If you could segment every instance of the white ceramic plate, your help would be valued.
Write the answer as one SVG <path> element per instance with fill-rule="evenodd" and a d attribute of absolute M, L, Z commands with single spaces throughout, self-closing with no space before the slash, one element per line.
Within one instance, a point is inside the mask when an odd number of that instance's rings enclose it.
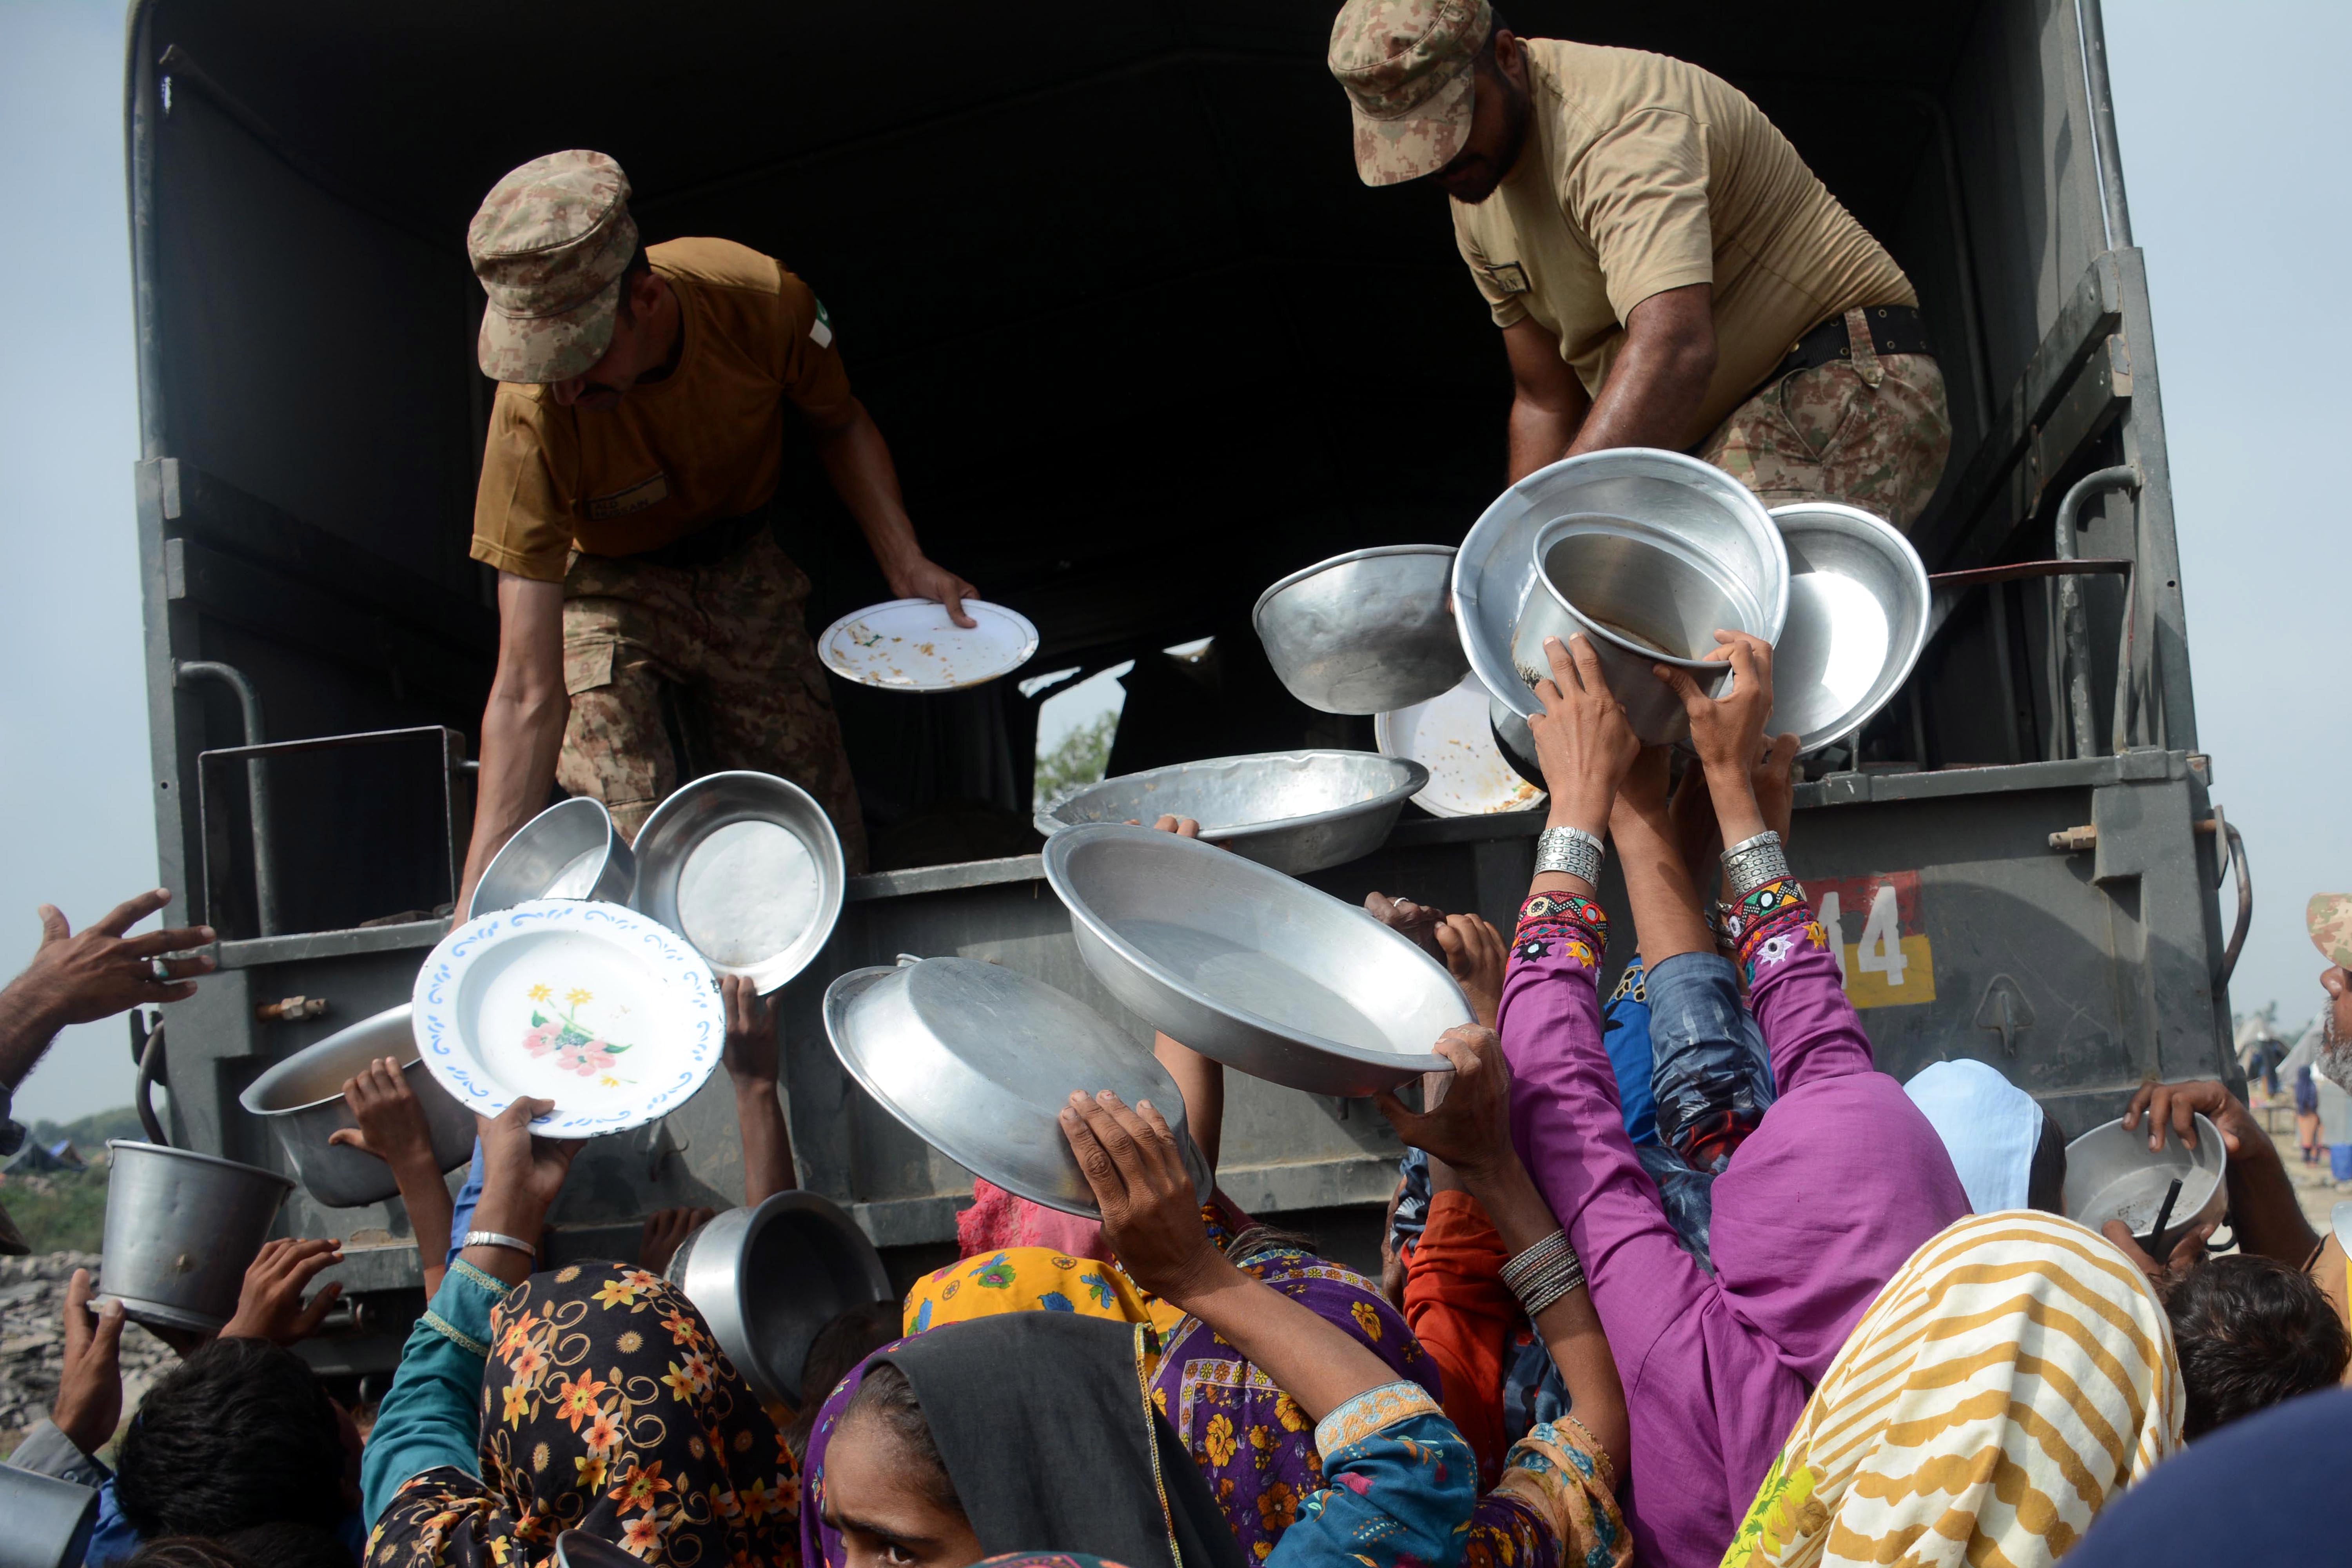
<path fill-rule="evenodd" d="M 1430 771 L 1429 784 L 1411 799 L 1434 816 L 1448 817 L 1489 815 L 1531 808 L 1545 802 L 1545 793 L 1520 777 L 1495 743 L 1489 720 L 1490 695 L 1475 670 L 1448 692 L 1429 700 L 1374 716 L 1375 743 L 1383 753 L 1419 762 Z"/>
<path fill-rule="evenodd" d="M 532 1125 L 544 1137 L 584 1137 L 624 1131 L 657 1120 L 689 1099 L 719 1063 L 725 1022 L 710 969 L 679 936 L 649 918 L 611 903 L 541 900 L 478 917 L 450 931 L 427 957 L 413 989 L 413 1026 L 428 1071 L 463 1104 L 478 1114 L 497 1116 L 518 1096 L 552 1100 L 554 1110 Z"/>
<path fill-rule="evenodd" d="M 955 626 L 942 604 L 910 597 L 872 606 L 835 621 L 818 640 L 818 653 L 828 668 L 846 679 L 876 688 L 920 692 L 953 690 L 984 683 L 1018 668 L 1037 652 L 1040 637 L 1033 624 L 1013 610 L 974 599 L 962 601 L 966 613 L 979 624 L 972 629 Z"/>

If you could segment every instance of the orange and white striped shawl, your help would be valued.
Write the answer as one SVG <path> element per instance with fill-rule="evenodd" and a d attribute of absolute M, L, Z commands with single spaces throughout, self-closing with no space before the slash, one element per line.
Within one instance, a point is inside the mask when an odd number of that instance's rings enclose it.
<path fill-rule="evenodd" d="M 1839 1564 L 1971 1564 L 1978 1568 L 2039 1568 L 2072 1549 L 2105 1504 L 2179 1447 L 2186 1399 L 2168 1321 L 2146 1278 L 2095 1232 L 2046 1213 L 2013 1211 L 1966 1217 L 1932 1237 L 1890 1280 L 1818 1385 L 1723 1560 L 1724 1568 L 1806 1568 Z"/>

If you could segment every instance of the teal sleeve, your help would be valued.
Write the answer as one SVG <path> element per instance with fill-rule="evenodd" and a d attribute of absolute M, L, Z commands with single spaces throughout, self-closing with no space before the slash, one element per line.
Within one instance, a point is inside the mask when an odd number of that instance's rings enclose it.
<path fill-rule="evenodd" d="M 1327 1484 L 1301 1502 L 1298 1520 L 1276 1542 L 1265 1568 L 1460 1568 L 1468 1540 L 1466 1528 L 1476 1500 L 1476 1460 L 1466 1441 L 1419 1384 L 1401 1383 L 1369 1391 L 1326 1416 L 1316 1430 Z"/>
<path fill-rule="evenodd" d="M 506 1283 L 461 1260 L 450 1266 L 440 1287 L 407 1340 L 393 1385 L 381 1403 L 362 1458 L 362 1517 L 372 1528 L 400 1485 L 421 1472 L 446 1465 L 476 1474 L 481 1394 L 491 1339 L 490 1313 L 510 1289 Z"/>

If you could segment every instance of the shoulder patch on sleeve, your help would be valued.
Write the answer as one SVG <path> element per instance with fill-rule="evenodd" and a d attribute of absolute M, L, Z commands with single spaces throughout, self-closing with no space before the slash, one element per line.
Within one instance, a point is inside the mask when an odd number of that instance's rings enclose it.
<path fill-rule="evenodd" d="M 1488 274 L 1500 291 L 1507 295 L 1524 294 L 1530 291 L 1530 282 L 1523 266 L 1516 261 L 1493 264 L 1488 269 Z"/>
<path fill-rule="evenodd" d="M 834 339 L 834 332 L 831 327 L 829 314 L 822 300 L 812 294 L 815 311 L 809 334 L 819 347 L 830 347 Z"/>

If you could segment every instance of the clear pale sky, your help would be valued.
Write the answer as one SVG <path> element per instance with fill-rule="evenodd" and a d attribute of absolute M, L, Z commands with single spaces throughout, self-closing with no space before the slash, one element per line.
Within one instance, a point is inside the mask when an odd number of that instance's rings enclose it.
<path fill-rule="evenodd" d="M 2149 256 L 2202 742 L 2215 759 L 2219 796 L 2248 837 L 2257 889 L 2255 924 L 2232 994 L 2241 1012 L 2274 998 L 2291 1021 L 2314 1010 L 2320 961 L 2303 934 L 2301 907 L 2314 889 L 2352 889 L 2352 824 L 2342 792 L 2352 773 L 2352 726 L 2343 649 L 2352 560 L 2333 458 L 2352 427 L 2343 365 L 2352 362 L 2352 327 L 2335 302 L 2347 222 L 2338 144 L 2342 62 L 2352 58 L 2352 7 L 2248 1 L 2224 8 L 2174 0 L 2111 0 L 2107 25 L 2135 237 Z M 13 968 L 36 943 L 36 905 L 56 901 L 79 926 L 155 878 L 131 489 L 136 424 L 121 150 L 123 7 L 70 0 L 0 0 L 0 203 L 9 241 L 0 247 L 0 494 L 10 569 L 0 579 L 0 969 Z M 127 1101 L 132 1073 L 120 1020 L 70 1031 L 18 1095 L 18 1116 L 64 1118 Z"/>

